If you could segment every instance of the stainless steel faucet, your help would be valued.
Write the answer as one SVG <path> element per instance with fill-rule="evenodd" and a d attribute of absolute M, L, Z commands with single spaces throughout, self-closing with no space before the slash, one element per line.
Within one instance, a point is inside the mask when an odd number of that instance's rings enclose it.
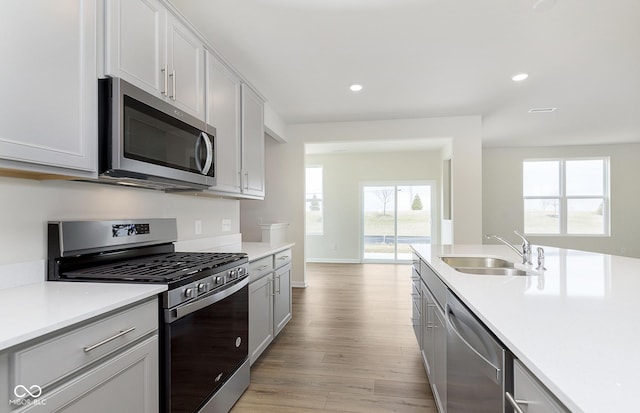
<path fill-rule="evenodd" d="M 518 232 L 514 230 L 514 233 L 521 238 L 523 242 L 520 250 L 516 247 L 507 241 L 500 237 L 495 235 L 485 235 L 485 239 L 489 239 L 493 238 L 503 243 L 508 246 L 516 252 L 522 259 L 522 263 L 528 265 L 532 265 L 532 254 L 530 241 Z"/>

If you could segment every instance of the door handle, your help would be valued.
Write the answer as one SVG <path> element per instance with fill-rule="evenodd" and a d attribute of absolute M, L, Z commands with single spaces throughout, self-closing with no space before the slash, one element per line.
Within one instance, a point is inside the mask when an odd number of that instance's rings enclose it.
<path fill-rule="evenodd" d="M 212 165 L 213 161 L 213 146 L 211 141 L 209 137 L 205 132 L 201 132 L 196 141 L 195 148 L 195 155 L 194 157 L 196 165 L 198 169 L 203 175 L 207 175 Z M 204 141 L 207 153 L 205 163 L 203 167 L 200 158 L 200 149 L 202 141 Z"/>
<path fill-rule="evenodd" d="M 174 101 L 176 101 L 176 81 L 175 70 L 172 70 L 172 73 L 168 75 L 172 80 L 172 94 L 168 97 Z"/>
<path fill-rule="evenodd" d="M 103 340 L 98 343 L 88 346 L 84 346 L 84 353 L 88 353 L 99 347 L 100 347 L 135 330 L 135 327 L 130 327 L 130 328 L 123 330 L 108 338 Z"/>
<path fill-rule="evenodd" d="M 452 310 L 447 303 L 446 310 L 446 319 L 448 327 L 448 330 L 452 331 L 463 344 L 468 348 L 481 360 L 487 365 L 491 367 L 495 372 L 495 377 L 497 382 L 501 382 L 501 369 L 495 365 L 475 349 L 460 333 L 457 329 L 452 319 L 455 315 Z"/>
<path fill-rule="evenodd" d="M 161 93 L 163 96 L 167 96 L 168 94 L 168 75 L 167 66 L 165 65 L 161 70 L 163 78 L 163 83 L 164 87 Z"/>

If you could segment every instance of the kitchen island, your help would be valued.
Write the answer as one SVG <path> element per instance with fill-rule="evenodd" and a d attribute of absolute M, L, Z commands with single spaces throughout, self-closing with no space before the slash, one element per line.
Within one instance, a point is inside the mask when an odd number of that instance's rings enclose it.
<path fill-rule="evenodd" d="M 487 256 L 504 259 L 518 263 L 520 259 L 512 250 L 502 245 L 414 245 L 413 249 L 463 302 L 544 385 L 572 412 L 599 412 L 626 411 L 640 404 L 640 373 L 640 352 L 636 349 L 639 337 L 636 315 L 640 314 L 640 260 L 631 258 L 579 251 L 545 247 L 547 269 L 542 275 L 522 276 L 472 275 L 456 271 L 441 260 L 440 256 Z M 523 265 L 517 264 L 518 268 L 525 269 Z"/>

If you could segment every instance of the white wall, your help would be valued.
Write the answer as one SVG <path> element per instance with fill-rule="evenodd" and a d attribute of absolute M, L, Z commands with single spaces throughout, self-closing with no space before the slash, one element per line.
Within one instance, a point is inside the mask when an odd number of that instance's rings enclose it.
<path fill-rule="evenodd" d="M 431 231 L 437 243 L 439 224 L 439 217 L 441 169 L 440 151 L 417 151 L 413 152 L 359 153 L 306 155 L 306 161 L 308 166 L 317 165 L 323 167 L 323 214 L 324 230 L 322 235 L 307 235 L 306 240 L 307 260 L 345 262 L 359 262 L 361 247 L 361 225 L 360 184 L 365 181 L 394 181 L 400 183 L 410 181 L 431 181 L 436 184 L 431 188 L 434 199 L 433 219 L 436 225 Z M 428 199 L 422 199 L 423 203 L 429 203 Z"/>
<path fill-rule="evenodd" d="M 483 153 L 483 229 L 485 233 L 501 235 L 514 242 L 513 229 L 523 231 L 522 164 L 523 159 L 536 158 L 610 156 L 611 237 L 575 236 L 552 237 L 530 236 L 531 242 L 538 244 L 635 257 L 640 258 L 640 246 L 638 234 L 640 234 L 640 192 L 638 180 L 640 176 L 640 144 L 622 144 L 614 145 L 518 148 L 484 148 Z"/>
<path fill-rule="evenodd" d="M 171 194 L 156 191 L 82 182 L 42 181 L 0 177 L 0 265 L 46 259 L 46 222 L 52 220 L 126 219 L 131 218 L 177 218 L 179 240 L 211 237 L 239 232 L 239 201 Z M 232 225 L 230 232 L 221 233 L 221 219 L 231 219 Z M 202 234 L 195 235 L 194 220 L 202 220 Z"/>
<path fill-rule="evenodd" d="M 452 157 L 457 160 L 452 173 L 454 191 L 453 210 L 455 242 L 468 243 L 481 243 L 482 229 L 482 206 L 480 201 L 482 188 L 481 153 L 481 118 L 477 116 L 456 117 L 310 124 L 289 125 L 287 129 L 288 144 L 279 144 L 267 139 L 266 154 L 266 196 L 264 201 L 241 201 L 241 229 L 244 240 L 260 240 L 259 222 L 286 222 L 290 224 L 288 231 L 289 241 L 297 243 L 293 251 L 292 274 L 294 285 L 305 285 L 304 256 L 305 242 L 304 219 L 304 143 L 319 143 L 331 141 L 362 141 L 427 138 L 452 139 Z"/>

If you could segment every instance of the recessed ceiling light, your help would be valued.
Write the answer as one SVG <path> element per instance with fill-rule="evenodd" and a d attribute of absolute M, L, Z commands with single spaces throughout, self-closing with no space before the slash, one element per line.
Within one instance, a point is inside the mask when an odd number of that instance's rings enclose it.
<path fill-rule="evenodd" d="M 350 90 L 354 92 L 358 92 L 362 90 L 363 90 L 363 86 L 360 84 L 351 84 L 349 87 Z"/>
<path fill-rule="evenodd" d="M 522 81 L 528 78 L 528 74 L 526 73 L 521 73 L 514 75 L 512 78 L 513 81 L 518 82 Z"/>
<path fill-rule="evenodd" d="M 558 109 L 555 107 L 550 107 L 546 108 L 533 108 L 529 109 L 528 113 L 547 113 L 556 111 Z"/>

